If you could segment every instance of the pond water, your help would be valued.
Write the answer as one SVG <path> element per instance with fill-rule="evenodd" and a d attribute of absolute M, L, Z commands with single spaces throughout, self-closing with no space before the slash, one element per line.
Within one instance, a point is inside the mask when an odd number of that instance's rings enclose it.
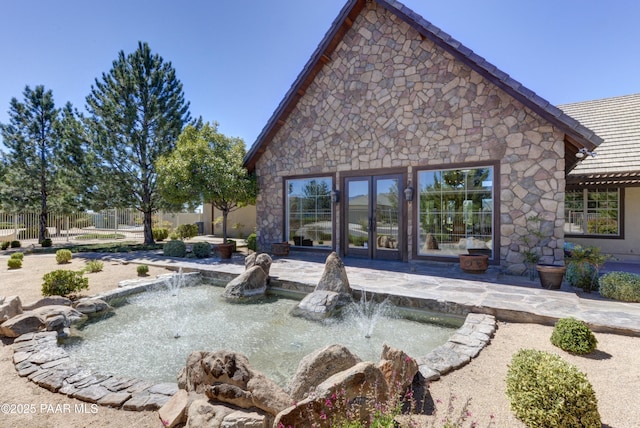
<path fill-rule="evenodd" d="M 422 356 L 448 340 L 456 328 L 437 324 L 414 321 L 400 317 L 391 305 L 361 301 L 349 305 L 340 317 L 322 322 L 315 322 L 290 315 L 290 311 L 297 304 L 296 300 L 269 296 L 259 302 L 247 304 L 228 304 L 221 296 L 224 289 L 207 284 L 170 291 L 165 290 L 141 293 L 128 298 L 126 303 L 102 319 L 92 321 L 74 330 L 62 345 L 78 364 L 99 373 L 140 378 L 160 382 L 174 382 L 189 353 L 196 350 L 212 351 L 226 349 L 244 353 L 252 366 L 284 387 L 295 372 L 301 358 L 321 347 L 336 343 L 345 345 L 363 360 L 378 361 L 384 343 L 403 350 L 413 357 Z"/>

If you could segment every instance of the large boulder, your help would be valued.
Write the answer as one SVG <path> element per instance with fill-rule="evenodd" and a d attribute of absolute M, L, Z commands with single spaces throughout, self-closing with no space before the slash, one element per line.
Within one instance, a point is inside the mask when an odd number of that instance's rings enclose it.
<path fill-rule="evenodd" d="M 226 416 L 234 411 L 226 406 L 210 404 L 206 399 L 200 399 L 192 402 L 188 408 L 188 419 L 185 428 L 201 428 L 205 427 L 210 428 L 215 428 L 222 427 L 223 421 Z"/>
<path fill-rule="evenodd" d="M 378 367 L 381 371 L 387 383 L 389 390 L 403 395 L 410 387 L 418 371 L 418 365 L 416 361 L 401 350 L 389 347 L 388 345 L 384 344 Z"/>
<path fill-rule="evenodd" d="M 293 308 L 291 314 L 294 316 L 298 316 L 313 320 L 321 320 L 330 317 L 342 307 L 351 301 L 351 297 L 347 295 L 325 290 L 319 290 L 308 294 Z"/>
<path fill-rule="evenodd" d="M 260 266 L 265 272 L 267 276 L 269 275 L 272 262 L 272 258 L 268 254 L 264 253 L 256 254 L 258 253 L 253 253 L 245 258 L 245 270 L 250 268 L 254 266 Z"/>
<path fill-rule="evenodd" d="M 300 362 L 297 370 L 292 379 L 287 387 L 289 394 L 294 400 L 299 401 L 305 398 L 311 390 L 315 390 L 316 386 L 320 384 L 333 375 L 342 371 L 349 369 L 361 361 L 360 358 L 355 355 L 345 346 L 334 344 L 319 349 L 310 354 L 306 355 Z"/>
<path fill-rule="evenodd" d="M 14 338 L 22 335 L 23 334 L 41 331 L 45 329 L 45 319 L 32 311 L 27 311 L 10 319 L 3 322 L 0 326 L 0 336 Z"/>
<path fill-rule="evenodd" d="M 332 252 L 327 258 L 325 262 L 325 267 L 321 278 L 314 291 L 322 290 L 331 291 L 342 294 L 349 294 L 350 296 L 351 291 L 344 264 L 343 262 L 336 252 Z"/>
<path fill-rule="evenodd" d="M 23 311 L 31 310 L 45 306 L 71 306 L 72 302 L 69 298 L 61 296 L 48 296 L 27 305 L 23 305 Z"/>
<path fill-rule="evenodd" d="M 324 414 L 327 420 L 331 420 L 333 411 L 339 411 L 342 415 L 346 411 L 353 415 L 357 415 L 363 423 L 369 419 L 371 409 L 375 409 L 375 403 L 386 403 L 389 398 L 387 384 L 381 371 L 371 362 L 361 362 L 350 368 L 332 376 L 317 386 L 315 393 L 279 413 L 276 418 L 273 426 L 307 426 L 310 419 L 320 419 L 320 414 Z"/>
<path fill-rule="evenodd" d="M 231 281 L 226 286 L 223 295 L 227 300 L 235 300 L 251 298 L 263 296 L 266 292 L 267 284 L 267 275 L 261 266 L 253 266 Z"/>
<path fill-rule="evenodd" d="M 0 297 L 0 323 L 1 323 L 22 313 L 23 309 L 21 301 L 19 296 L 11 296 L 7 297 Z"/>
<path fill-rule="evenodd" d="M 73 308 L 83 314 L 89 315 L 90 314 L 99 314 L 107 311 L 112 309 L 110 305 L 102 299 L 96 298 L 83 298 L 73 303 Z"/>
<path fill-rule="evenodd" d="M 178 377 L 179 388 L 206 394 L 210 399 L 235 405 L 241 408 L 258 408 L 273 416 L 290 405 L 291 399 L 281 387 L 258 371 L 254 370 L 249 364 L 248 359 L 242 354 L 223 350 L 214 352 L 198 351 L 192 352 L 187 359 L 187 364 L 181 371 Z"/>
<path fill-rule="evenodd" d="M 0 326 L 0 336 L 13 337 L 17 337 L 23 334 L 41 331 L 56 331 L 61 332 L 72 323 L 82 318 L 83 314 L 67 306 L 50 305 L 39 307 L 33 310 L 23 312 L 23 313 L 3 322 Z"/>

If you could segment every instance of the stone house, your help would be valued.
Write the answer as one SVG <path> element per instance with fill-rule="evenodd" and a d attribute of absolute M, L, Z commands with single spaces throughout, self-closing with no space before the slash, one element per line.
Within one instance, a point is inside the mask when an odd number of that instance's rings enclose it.
<path fill-rule="evenodd" d="M 622 96 L 559 106 L 562 110 L 593 130 L 604 140 L 596 150 L 596 156 L 590 156 L 585 152 L 584 160 L 571 171 L 567 178 L 565 202 L 565 236 L 568 242 L 584 245 L 594 245 L 600 247 L 604 253 L 612 255 L 618 260 L 631 261 L 640 261 L 640 179 L 640 94 Z"/>
<path fill-rule="evenodd" d="M 540 252 L 542 263 L 563 263 L 566 176 L 582 158 L 581 153 L 594 151 L 601 140 L 596 134 L 397 1 L 389 0 L 349 0 L 271 117 L 245 158 L 245 166 L 258 175 L 260 193 L 256 204 L 258 248 L 267 252 L 273 242 L 289 241 L 295 250 L 335 250 L 341 255 L 376 259 L 453 261 L 471 248 L 489 253 L 491 262 L 515 274 L 525 271 L 524 252 L 532 249 Z M 532 226 L 545 236 L 540 243 L 530 241 Z M 530 217 L 539 219 L 533 226 Z"/>

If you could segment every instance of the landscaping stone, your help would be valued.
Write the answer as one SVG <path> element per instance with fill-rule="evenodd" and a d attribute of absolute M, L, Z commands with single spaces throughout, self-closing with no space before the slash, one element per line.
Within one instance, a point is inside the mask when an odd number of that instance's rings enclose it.
<path fill-rule="evenodd" d="M 8 297 L 3 297 L 0 303 L 0 323 L 12 318 L 22 313 L 23 311 L 23 307 L 19 296 L 10 296 Z"/>
<path fill-rule="evenodd" d="M 120 408 L 130 397 L 131 399 L 131 394 L 126 392 L 110 392 L 97 401 L 98 404 L 108 407 Z"/>
<path fill-rule="evenodd" d="M 211 404 L 205 399 L 194 400 L 189 406 L 188 411 L 188 419 L 185 428 L 219 427 L 221 428 L 224 418 L 228 415 L 234 412 L 234 410 L 224 406 Z"/>
<path fill-rule="evenodd" d="M 23 305 L 23 311 L 32 310 L 45 306 L 71 306 L 72 302 L 70 299 L 62 296 L 49 296 L 41 299 L 37 301 L 27 305 Z"/>
<path fill-rule="evenodd" d="M 267 286 L 267 275 L 263 269 L 259 266 L 253 266 L 228 283 L 225 288 L 223 295 L 227 300 L 243 300 L 243 299 L 259 297 L 265 294 Z"/>
<path fill-rule="evenodd" d="M 101 385 L 97 384 L 92 384 L 83 388 L 79 388 L 72 396 L 74 398 L 92 403 L 97 403 L 100 399 L 104 397 L 108 394 L 110 394 L 109 390 Z"/>
<path fill-rule="evenodd" d="M 84 298 L 86 299 L 81 299 L 74 303 L 73 306 L 76 310 L 83 314 L 94 314 L 103 312 L 111 309 L 108 303 L 101 299 L 95 298 Z"/>

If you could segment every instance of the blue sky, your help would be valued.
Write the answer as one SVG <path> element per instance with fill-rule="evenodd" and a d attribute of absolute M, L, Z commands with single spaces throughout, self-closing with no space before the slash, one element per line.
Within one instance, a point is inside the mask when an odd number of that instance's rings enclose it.
<path fill-rule="evenodd" d="M 193 116 L 220 123 L 220 130 L 228 135 L 242 138 L 250 147 L 343 6 L 346 0 L 184 0 L 179 2 L 166 0 L 111 0 L 104 2 L 81 0 L 6 0 L 0 9 L 0 123 L 7 123 L 10 98 L 16 97 L 21 100 L 24 87 L 42 84 L 52 91 L 58 107 L 69 101 L 84 112 L 85 98 L 96 78 L 109 71 L 119 51 L 130 53 L 136 49 L 138 41 L 147 41 L 153 51 L 172 63 L 183 86 Z M 640 3 L 636 0 L 553 0 L 524 1 L 502 0 L 404 0 L 406 5 L 555 105 L 640 92 Z"/>

